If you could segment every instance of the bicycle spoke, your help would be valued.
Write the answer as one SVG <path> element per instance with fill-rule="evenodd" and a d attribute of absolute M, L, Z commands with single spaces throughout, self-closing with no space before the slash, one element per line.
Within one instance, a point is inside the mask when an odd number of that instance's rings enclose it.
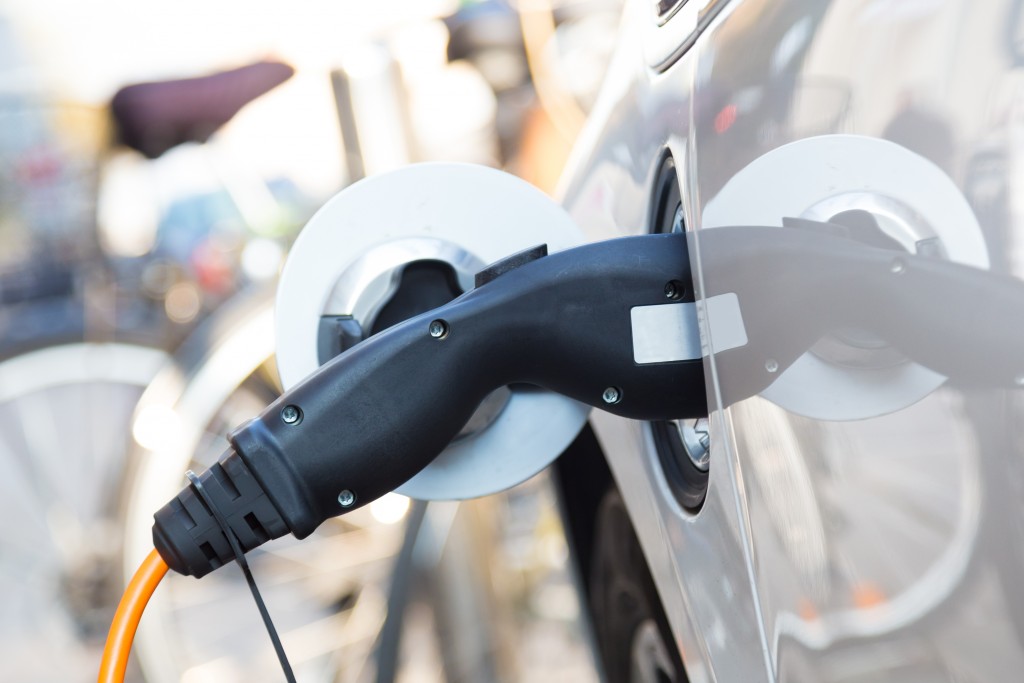
<path fill-rule="evenodd" d="M 123 440 L 134 405 L 164 355 L 156 351 L 132 346 L 76 344 L 37 351 L 0 363 L 3 399 L 0 403 L 0 462 L 5 465 L 4 489 L 0 501 L 5 526 L 0 531 L 0 655 L 4 664 L 3 678 L 22 681 L 78 680 L 82 671 L 95 671 L 99 655 L 98 632 L 117 596 L 108 592 L 102 578 L 112 574 L 107 553 L 117 546 L 108 515 L 124 464 Z"/>

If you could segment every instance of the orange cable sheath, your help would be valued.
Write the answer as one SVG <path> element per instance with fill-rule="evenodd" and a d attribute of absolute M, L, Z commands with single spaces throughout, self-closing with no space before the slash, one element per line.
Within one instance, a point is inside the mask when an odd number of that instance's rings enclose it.
<path fill-rule="evenodd" d="M 169 568 L 155 549 L 153 550 L 142 563 L 129 583 L 117 608 L 107 639 L 98 676 L 98 683 L 123 683 L 132 643 L 143 612 L 150 598 Z"/>

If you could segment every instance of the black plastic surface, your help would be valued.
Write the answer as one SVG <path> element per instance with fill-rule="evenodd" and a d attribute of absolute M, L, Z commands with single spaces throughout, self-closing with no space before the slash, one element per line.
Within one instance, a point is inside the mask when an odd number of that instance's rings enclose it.
<path fill-rule="evenodd" d="M 511 382 L 537 385 L 624 416 L 651 419 L 702 415 L 706 410 L 701 361 L 637 366 L 633 361 L 631 307 L 665 303 L 664 284 L 670 280 L 690 280 L 686 240 L 684 235 L 655 235 L 591 244 L 529 262 L 441 307 L 383 331 L 336 358 L 231 436 L 231 444 L 266 488 L 296 537 L 307 536 L 326 518 L 348 511 L 336 499 L 343 489 L 356 493 L 357 506 L 370 502 L 414 476 L 445 448 L 488 393 Z M 278 414 L 286 404 L 299 405 L 305 417 L 299 426 L 284 424 Z M 609 385 L 621 388 L 622 401 L 610 406 L 603 403 L 602 394 Z M 431 321 L 445 320 L 449 333 L 439 340 L 428 333 Z"/>
<path fill-rule="evenodd" d="M 454 268 L 448 262 L 432 259 L 426 259 L 408 263 L 402 270 L 397 288 L 376 316 L 371 325 L 370 334 L 375 334 L 421 313 L 441 306 L 461 295 L 463 291 Z"/>
<path fill-rule="evenodd" d="M 703 415 L 706 411 L 702 361 L 640 365 L 634 364 L 630 308 L 665 303 L 664 286 L 671 280 L 690 281 L 686 240 L 684 235 L 655 235 L 598 243 L 531 260 L 443 306 L 382 331 L 335 358 L 230 436 L 234 454 L 212 469 L 210 490 L 231 489 L 222 483 L 239 459 L 258 481 L 286 525 L 265 509 L 258 534 L 240 522 L 261 499 L 221 497 L 245 549 L 289 531 L 302 539 L 326 519 L 370 502 L 414 476 L 445 448 L 490 391 L 515 382 L 541 386 L 624 416 L 650 419 Z M 172 568 L 199 576 L 230 559 L 230 548 L 203 506 L 188 489 L 157 514 L 155 539 Z M 285 423 L 280 414 L 287 404 L 300 408 L 303 417 L 299 423 Z M 613 406 L 603 403 L 602 394 L 609 385 L 620 388 L 623 398 Z M 448 331 L 441 339 L 430 335 L 430 323 L 443 319 Z M 355 493 L 356 504 L 343 508 L 338 498 L 342 490 Z"/>
<path fill-rule="evenodd" d="M 321 365 L 362 341 L 365 335 L 360 323 L 352 315 L 326 315 L 321 317 L 319 325 L 317 341 L 318 345 L 318 361 Z"/>
<path fill-rule="evenodd" d="M 155 547 L 169 567 L 179 573 L 200 577 L 230 561 L 234 556 L 230 543 L 207 504 L 190 485 L 155 514 L 153 537 Z M 230 450 L 221 460 L 199 476 L 205 493 L 217 506 L 244 551 L 249 551 L 270 539 L 282 536 L 289 531 L 287 526 L 259 483 L 254 478 L 242 460 Z"/>
<path fill-rule="evenodd" d="M 496 279 L 500 276 L 525 264 L 548 255 L 548 249 L 546 244 L 541 244 L 518 252 L 488 266 L 475 275 L 475 286 L 479 287 Z"/>

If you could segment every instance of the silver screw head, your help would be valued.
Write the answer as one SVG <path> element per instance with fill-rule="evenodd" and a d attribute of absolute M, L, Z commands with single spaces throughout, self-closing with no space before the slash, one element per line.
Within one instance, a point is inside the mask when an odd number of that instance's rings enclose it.
<path fill-rule="evenodd" d="M 296 424 L 301 420 L 302 414 L 300 409 L 294 405 L 286 405 L 281 412 L 281 420 L 287 424 Z"/>
<path fill-rule="evenodd" d="M 431 322 L 428 328 L 429 335 L 436 339 L 441 339 L 448 335 L 449 327 L 445 320 L 438 319 Z"/>
<path fill-rule="evenodd" d="M 339 504 L 343 507 L 351 507 L 355 503 L 356 497 L 354 493 L 347 489 L 341 491 L 338 496 L 338 500 Z"/>
<path fill-rule="evenodd" d="M 621 399 L 621 391 L 616 387 L 612 386 L 605 389 L 602 395 L 602 400 L 607 404 L 617 404 Z"/>
<path fill-rule="evenodd" d="M 894 274 L 898 275 L 903 273 L 906 269 L 906 263 L 901 259 L 897 258 L 892 261 L 890 265 L 890 271 Z"/>
<path fill-rule="evenodd" d="M 765 368 L 768 373 L 774 373 L 778 371 L 779 367 L 778 362 L 774 359 L 768 359 L 765 364 Z"/>
<path fill-rule="evenodd" d="M 680 283 L 674 280 L 666 283 L 664 287 L 664 294 L 668 299 L 675 300 L 680 299 L 683 294 L 683 289 Z"/>

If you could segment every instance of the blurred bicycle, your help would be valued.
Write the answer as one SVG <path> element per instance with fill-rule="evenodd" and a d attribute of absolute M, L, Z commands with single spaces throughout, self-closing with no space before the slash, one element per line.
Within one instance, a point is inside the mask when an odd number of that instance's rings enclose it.
<path fill-rule="evenodd" d="M 117 140 L 156 156 L 184 142 L 205 140 L 236 110 L 292 73 L 285 65 L 256 65 L 213 77 L 169 84 L 147 84 L 122 90 L 110 110 L 51 101 L 36 94 L 13 90 L 0 97 L 0 361 L 0 455 L 8 470 L 0 512 L 6 524 L 0 540 L 0 601 L 9 606 L 0 620 L 0 643 L 9 667 L 19 681 L 70 680 L 95 668 L 100 640 L 118 591 L 115 568 L 121 553 L 116 501 L 128 455 L 125 440 L 135 402 L 168 359 L 166 352 L 208 310 L 244 280 L 232 279 L 227 263 L 218 271 L 201 258 L 203 241 L 183 255 L 164 244 L 137 258 L 110 254 L 96 220 L 101 174 L 111 153 L 111 127 L 118 132 Z M 176 111 L 161 106 L 159 116 L 138 105 L 149 96 L 176 91 L 201 96 L 203 105 Z"/>

